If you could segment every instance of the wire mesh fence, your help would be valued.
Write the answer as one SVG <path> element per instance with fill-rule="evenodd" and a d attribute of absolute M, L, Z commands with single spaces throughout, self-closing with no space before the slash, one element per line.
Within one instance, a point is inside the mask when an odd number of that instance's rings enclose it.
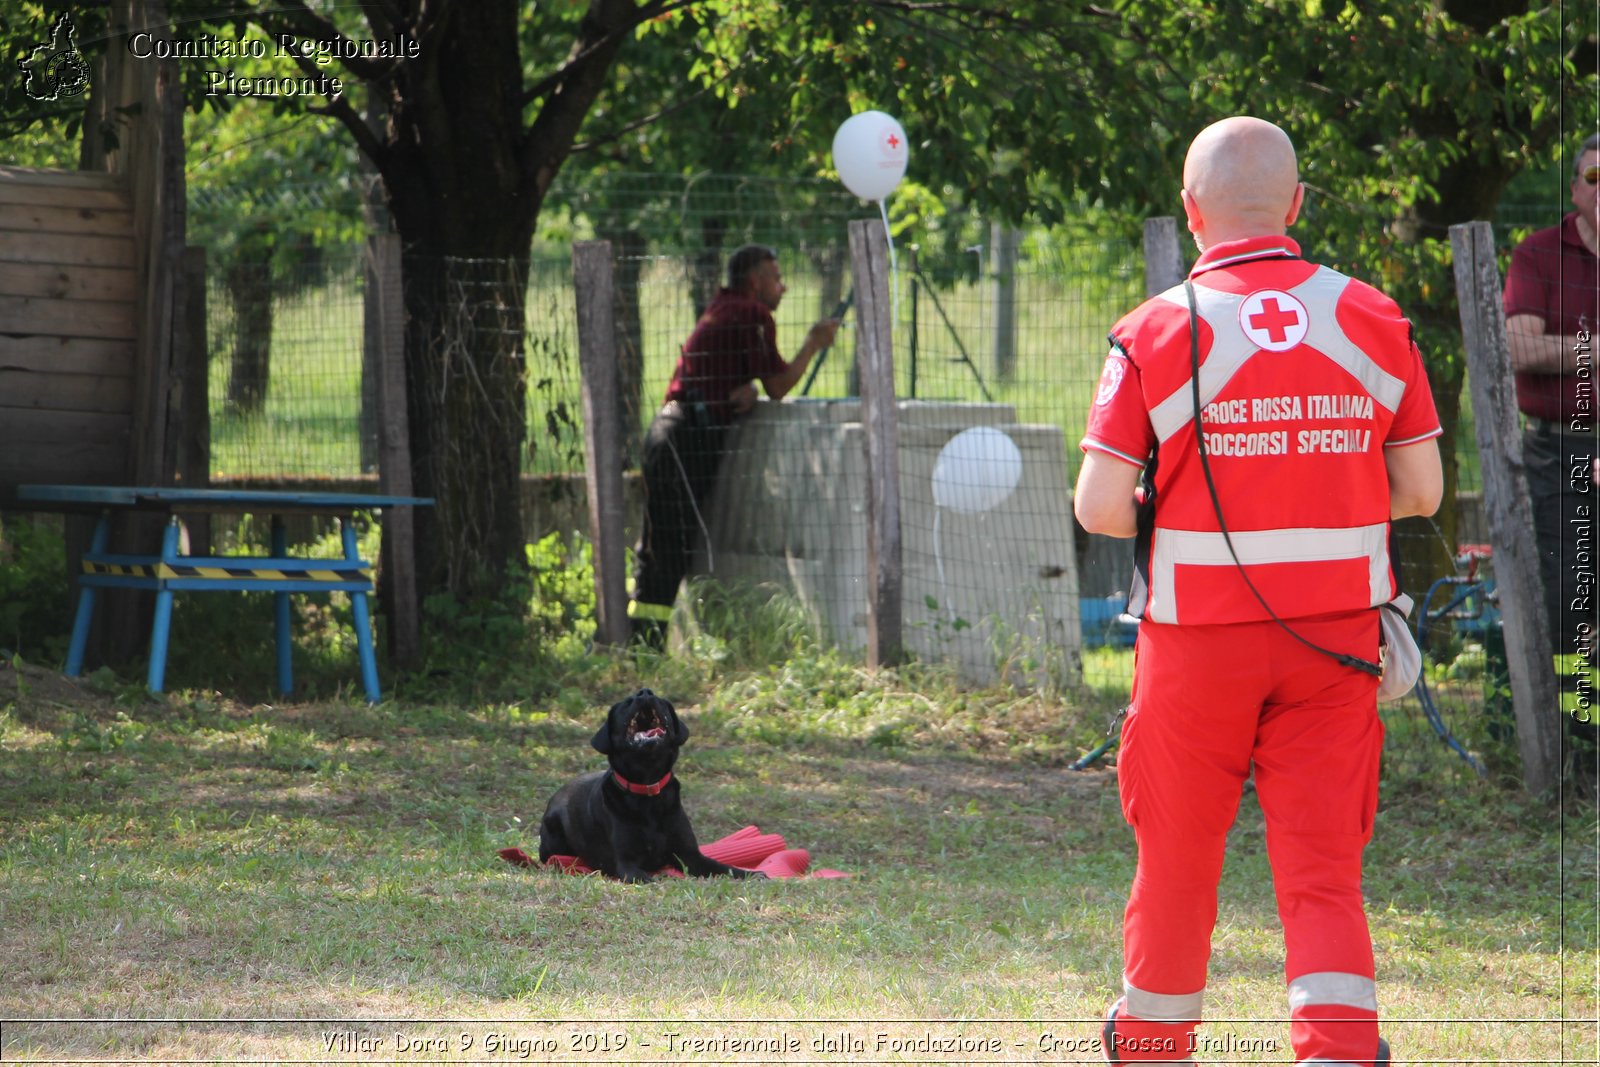
<path fill-rule="evenodd" d="M 970 673 L 1028 683 L 1082 684 L 1111 704 L 1127 696 L 1133 626 L 1119 614 L 1131 569 L 1130 546 L 1077 531 L 1067 495 L 1079 462 L 1078 442 L 1104 358 L 1106 328 L 1146 295 L 1139 235 L 1086 222 L 1046 231 L 968 225 L 963 235 L 903 233 L 896 238 L 893 276 L 896 390 L 900 398 L 908 640 L 922 656 L 953 659 Z M 632 462 L 640 463 L 687 337 L 715 298 L 730 250 L 751 241 L 775 247 L 786 288 L 775 311 L 777 351 L 792 358 L 816 319 L 843 315 L 835 342 L 817 354 L 782 406 L 763 402 L 755 419 L 717 419 L 699 444 L 715 462 L 678 451 L 667 473 L 700 486 L 676 520 L 700 570 L 783 588 L 801 601 L 833 641 L 859 646 L 865 608 L 856 339 L 845 224 L 872 212 L 830 184 L 756 179 L 621 176 L 564 191 L 552 199 L 551 224 L 527 267 L 515 355 L 524 384 L 513 410 L 524 426 L 519 464 L 522 474 L 562 478 L 582 472 L 581 401 L 569 239 L 598 235 L 611 240 L 617 257 L 616 319 Z M 374 471 L 375 402 L 364 367 L 366 277 L 359 246 L 318 246 L 295 261 L 212 258 L 209 293 L 213 474 L 264 481 L 365 477 Z M 1413 724 L 1418 745 L 1436 745 L 1427 702 L 1443 722 L 1470 721 L 1469 742 L 1488 737 L 1487 713 L 1506 702 L 1490 560 L 1462 546 L 1485 543 L 1469 408 L 1457 433 L 1459 523 L 1443 548 L 1458 560 L 1460 587 L 1435 590 L 1430 688 L 1390 715 Z M 1503 243 L 1546 220 L 1525 212 Z M 499 305 L 491 310 L 500 330 L 518 332 Z M 216 199 L 196 210 L 225 213 Z"/>

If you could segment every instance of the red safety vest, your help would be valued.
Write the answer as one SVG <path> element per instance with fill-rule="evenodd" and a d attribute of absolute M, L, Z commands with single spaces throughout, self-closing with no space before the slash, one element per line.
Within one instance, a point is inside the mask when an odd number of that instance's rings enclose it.
<path fill-rule="evenodd" d="M 1201 407 L 1210 465 L 1234 551 L 1274 614 L 1290 618 L 1369 608 L 1390 600 L 1396 590 L 1388 549 L 1389 492 L 1384 447 L 1421 442 L 1441 432 L 1408 323 L 1384 294 L 1335 271 L 1299 260 L 1294 242 L 1277 238 L 1232 243 L 1209 251 L 1191 275 L 1197 300 Z M 1198 624 L 1255 621 L 1269 616 L 1242 578 L 1223 536 L 1199 461 L 1195 437 L 1189 314 L 1183 285 L 1145 302 L 1112 330 L 1113 348 L 1084 444 L 1138 463 L 1153 447 L 1158 457 L 1154 530 L 1141 547 L 1140 571 L 1148 586 L 1142 616 L 1155 622 Z"/>

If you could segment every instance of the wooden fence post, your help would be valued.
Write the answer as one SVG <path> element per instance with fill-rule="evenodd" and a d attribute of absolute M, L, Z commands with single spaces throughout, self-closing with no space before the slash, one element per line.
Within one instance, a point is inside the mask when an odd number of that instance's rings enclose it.
<path fill-rule="evenodd" d="M 577 327 L 581 373 L 589 515 L 594 551 L 598 644 L 622 646 L 629 640 L 624 546 L 625 526 L 622 480 L 624 441 L 619 399 L 618 332 L 615 320 L 615 285 L 611 243 L 606 241 L 590 241 L 573 244 L 573 264 L 577 309 Z"/>
<path fill-rule="evenodd" d="M 375 289 L 367 301 L 367 313 L 377 315 L 376 329 L 368 332 L 376 344 L 375 368 L 378 373 L 378 464 L 380 491 L 388 496 L 411 496 L 413 491 L 405 362 L 405 317 L 402 281 L 402 249 L 398 234 L 377 234 L 368 238 L 368 281 Z M 410 666 L 420 654 L 420 614 L 417 592 L 414 508 L 405 506 L 388 509 L 381 526 L 383 599 L 389 614 L 388 641 L 392 663 Z"/>
<path fill-rule="evenodd" d="M 187 488 L 209 487 L 210 445 L 209 391 L 209 359 L 207 330 L 206 251 L 203 247 L 189 246 L 184 249 L 178 291 L 180 302 L 174 316 L 174 348 L 179 377 L 176 430 L 174 434 L 175 466 L 180 484 Z M 211 516 L 203 514 L 191 517 L 187 524 L 191 555 L 211 556 Z"/>
<path fill-rule="evenodd" d="M 902 607 L 902 550 L 894 367 L 892 351 L 892 303 L 888 265 L 888 239 L 880 220 L 859 220 L 848 223 L 858 322 L 857 355 L 861 384 L 861 407 L 866 455 L 867 493 L 868 666 L 874 668 L 898 664 L 903 656 Z"/>
<path fill-rule="evenodd" d="M 1535 796 L 1553 792 L 1560 773 L 1558 702 L 1550 636 L 1546 630 L 1531 501 L 1523 467 L 1522 449 L 1492 227 L 1481 221 L 1449 227 L 1453 264 L 1475 424 L 1476 442 L 1481 456 L 1484 506 L 1490 533 L 1525 788 Z"/>
<path fill-rule="evenodd" d="M 1016 272 L 1022 235 L 1020 229 L 1005 223 L 991 223 L 992 256 L 991 261 L 994 291 L 993 356 L 994 375 L 1000 382 L 1011 382 L 1015 376 L 1017 323 Z"/>
<path fill-rule="evenodd" d="M 1171 216 L 1152 217 L 1145 221 L 1143 232 L 1146 296 L 1154 296 L 1182 282 L 1186 274 L 1185 266 L 1180 248 L 1177 218 Z"/>
<path fill-rule="evenodd" d="M 1088 534 L 1085 549 L 1079 558 L 1079 594 L 1085 598 L 1102 598 L 1126 593 L 1135 570 L 1133 539 L 1115 538 L 1097 534 Z M 1182 282 L 1186 272 L 1181 250 L 1177 221 L 1171 216 L 1147 219 L 1144 225 L 1142 246 L 1146 297 L 1154 296 Z"/>

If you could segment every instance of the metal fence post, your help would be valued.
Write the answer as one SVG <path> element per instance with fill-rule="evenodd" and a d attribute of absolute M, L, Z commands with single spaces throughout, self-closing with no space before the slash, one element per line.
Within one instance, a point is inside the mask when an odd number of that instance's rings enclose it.
<path fill-rule="evenodd" d="M 622 476 L 624 445 L 619 386 L 614 270 L 611 244 L 605 240 L 574 243 L 573 262 L 582 389 L 589 516 L 594 549 L 597 622 L 596 642 L 620 647 L 629 640 L 625 578 L 624 523 Z"/>
<path fill-rule="evenodd" d="M 903 656 L 902 603 L 903 584 L 898 449 L 892 340 L 892 305 L 887 253 L 887 236 L 878 220 L 858 220 L 848 224 L 859 328 L 857 349 L 860 372 L 867 475 L 868 665 L 873 668 L 898 664 Z"/>
<path fill-rule="evenodd" d="M 1526 789 L 1536 797 L 1554 788 L 1560 772 L 1556 685 L 1550 636 L 1546 631 L 1531 502 L 1524 471 L 1513 380 L 1491 224 L 1479 221 L 1449 227 L 1454 271 L 1475 423 L 1476 442 L 1481 456 L 1484 504 L 1492 543 L 1517 732 Z"/>

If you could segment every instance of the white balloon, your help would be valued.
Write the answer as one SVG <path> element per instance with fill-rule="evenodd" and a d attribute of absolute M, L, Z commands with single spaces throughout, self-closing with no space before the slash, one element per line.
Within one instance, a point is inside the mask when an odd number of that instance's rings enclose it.
<path fill-rule="evenodd" d="M 854 115 L 841 124 L 834 137 L 832 148 L 833 163 L 844 185 L 858 197 L 868 200 L 882 200 L 897 186 L 905 173 L 909 156 L 909 150 L 904 130 L 894 118 L 880 111 L 868 110 Z"/>
<path fill-rule="evenodd" d="M 1004 431 L 991 427 L 974 427 L 958 433 L 947 442 L 936 459 L 932 479 L 934 500 L 938 506 L 969 514 L 986 512 L 1004 502 L 1021 482 L 1022 456 L 1015 442 Z"/>

